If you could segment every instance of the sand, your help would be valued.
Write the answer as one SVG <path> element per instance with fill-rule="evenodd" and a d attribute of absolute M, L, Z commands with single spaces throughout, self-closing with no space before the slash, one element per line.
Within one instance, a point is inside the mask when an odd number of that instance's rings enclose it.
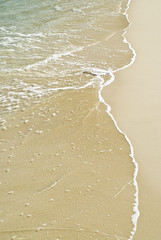
<path fill-rule="evenodd" d="M 136 240 L 150 240 L 152 239 L 159 240 L 161 235 L 161 229 L 160 225 L 161 221 L 161 189 L 160 185 L 161 181 L 161 176 L 160 172 L 161 168 L 161 139 L 160 135 L 161 109 L 161 100 L 160 96 L 161 88 L 161 82 L 160 78 L 161 74 L 161 70 L 160 66 L 161 60 L 161 34 L 160 30 L 161 14 L 161 2 L 158 0 L 154 2 L 142 0 L 140 1 L 132 1 L 128 11 L 129 19 L 132 23 L 126 34 L 126 37 L 136 51 L 137 56 L 135 62 L 129 67 L 120 71 L 115 74 L 115 81 L 109 86 L 104 89 L 103 96 L 112 108 L 111 112 L 115 118 L 119 126 L 128 136 L 131 140 L 134 147 L 135 154 L 135 158 L 139 166 L 139 171 L 137 179 L 139 190 L 139 202 L 140 216 L 138 223 L 137 231 L 134 238 Z"/>
<path fill-rule="evenodd" d="M 90 239 L 108 240 L 129 239 L 133 227 L 132 220 L 135 188 L 133 182 L 133 175 L 135 167 L 130 156 L 130 147 L 123 134 L 119 133 L 112 120 L 106 112 L 106 106 L 98 101 L 98 88 L 97 84 L 84 89 L 78 90 L 59 91 L 48 98 L 44 98 L 41 103 L 35 104 L 8 118 L 7 126 L 0 130 L 0 158 L 1 164 L 0 177 L 0 240 L 17 239 L 37 240 L 46 239 L 75 239 L 79 240 Z M 159 68 L 160 52 L 158 48 L 161 39 L 159 35 L 155 35 L 159 28 L 159 0 L 155 10 L 153 5 L 149 7 L 149 3 L 142 1 L 131 3 L 129 15 L 133 25 L 128 29 L 127 37 L 137 51 L 137 58 L 134 64 L 128 68 L 116 73 L 116 79 L 112 84 L 104 89 L 103 94 L 105 99 L 112 107 L 112 113 L 117 121 L 119 126 L 131 138 L 135 151 L 135 157 L 139 165 L 139 173 L 137 179 L 139 187 L 140 214 L 135 240 L 160 239 L 160 203 L 161 193 L 159 184 L 160 180 L 159 172 L 160 168 L 159 155 L 160 157 L 159 120 L 161 115 L 159 111 L 159 82 Z M 118 44 L 123 41 L 119 34 Z"/>
<path fill-rule="evenodd" d="M 11 239 L 43 240 L 62 239 L 60 240 L 75 239 L 79 240 L 90 239 L 110 240 L 123 239 L 128 239 L 133 228 L 131 217 L 133 214 L 133 208 L 135 188 L 133 184 L 133 174 L 135 167 L 130 156 L 130 150 L 129 145 L 125 139 L 124 135 L 118 132 L 111 119 L 106 112 L 106 106 L 98 101 L 98 87 L 95 86 L 80 90 L 75 90 L 61 91 L 50 98 L 47 98 L 43 103 L 32 106 L 26 111 L 18 113 L 8 121 L 7 129 L 1 130 L 0 152 L 1 166 L 0 173 L 1 179 L 0 210 L 0 239 L 6 240 Z"/>

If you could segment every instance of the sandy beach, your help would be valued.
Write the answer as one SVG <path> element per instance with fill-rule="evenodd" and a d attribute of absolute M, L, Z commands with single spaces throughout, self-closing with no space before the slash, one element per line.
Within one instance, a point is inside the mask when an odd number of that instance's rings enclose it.
<path fill-rule="evenodd" d="M 135 154 L 135 158 L 139 166 L 139 170 L 137 180 L 139 188 L 139 204 L 140 216 L 138 222 L 137 230 L 134 239 L 137 240 L 150 240 L 152 239 L 159 240 L 161 235 L 161 230 L 160 226 L 161 220 L 161 186 L 160 188 L 161 177 L 160 173 L 161 167 L 161 147 L 160 129 L 161 117 L 161 100 L 160 96 L 161 88 L 161 83 L 160 79 L 161 71 L 160 65 L 161 61 L 161 49 L 160 45 L 161 39 L 160 27 L 161 17 L 161 1 L 156 1 L 155 2 L 140 0 L 142 1 L 131 1 L 130 7 L 128 11 L 129 19 L 132 23 L 125 36 L 135 50 L 136 52 L 136 61 L 129 67 L 120 71 L 115 74 L 115 81 L 105 89 L 103 95 L 106 100 L 112 108 L 111 112 L 115 118 L 119 126 L 128 136 L 131 140 L 134 147 Z"/>
<path fill-rule="evenodd" d="M 130 156 L 130 150 L 129 145 L 125 139 L 124 135 L 118 132 L 111 119 L 106 112 L 106 106 L 98 101 L 98 87 L 89 87 L 79 91 L 73 90 L 60 92 L 57 97 L 52 97 L 42 104 L 35 105 L 24 112 L 22 112 L 11 118 L 6 129 L 1 130 L 1 194 L 0 198 L 1 212 L 1 227 L 0 236 L 2 240 L 15 239 L 25 239 L 29 240 L 52 239 L 94 239 L 98 238 L 102 240 L 129 239 L 133 226 L 131 218 L 134 213 L 133 208 L 135 188 L 133 184 L 133 173 L 135 167 Z"/>
<path fill-rule="evenodd" d="M 133 59 L 134 53 L 122 36 L 129 23 L 125 14 L 129 1 L 90 1 L 87 5 L 86 1 L 33 1 L 30 7 L 23 0 L 19 8 L 19 1 L 9 1 L 9 11 L 5 13 L 6 2 L 0 3 L 1 21 L 0 35 L 3 39 L 0 51 L 2 55 L 1 61 L 2 65 L 0 87 L 1 96 L 0 131 L 0 239 L 5 240 L 54 240 L 149 240 L 153 239 L 160 240 L 161 233 L 160 226 L 161 219 L 160 158 L 161 154 L 160 125 L 161 116 L 160 107 L 160 48 L 161 36 L 159 32 L 161 4 L 158 0 L 156 5 L 145 1 L 132 1 L 128 10 L 129 19 L 133 24 L 127 29 L 126 37 L 136 51 L 136 59 L 133 64 L 124 69 Z M 136 161 L 140 167 L 137 178 L 139 190 L 139 206 L 140 214 L 136 231 L 136 222 L 138 214 L 138 202 L 136 176 L 137 168 Z M 115 81 L 100 91 L 105 84 L 112 81 L 112 71 L 115 72 Z M 107 103 L 112 107 L 111 113 L 115 119 L 109 116 Z M 135 160 L 133 154 L 133 147 L 135 154 Z"/>

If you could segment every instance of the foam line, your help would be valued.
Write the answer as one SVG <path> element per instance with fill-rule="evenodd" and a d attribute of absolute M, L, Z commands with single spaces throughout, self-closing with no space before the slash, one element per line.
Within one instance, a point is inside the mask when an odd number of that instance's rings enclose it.
<path fill-rule="evenodd" d="M 104 87 L 110 84 L 114 81 L 115 78 L 114 73 L 120 70 L 128 67 L 133 64 L 134 60 L 135 62 L 136 55 L 135 51 L 125 37 L 126 31 L 129 27 L 130 27 L 131 23 L 128 18 L 127 9 L 128 11 L 131 0 L 129 0 L 127 7 L 127 8 L 125 11 L 124 15 L 126 15 L 126 17 L 129 23 L 129 26 L 125 29 L 123 34 L 122 35 L 124 39 L 123 41 L 127 43 L 129 47 L 132 51 L 133 53 L 133 57 L 128 65 L 125 65 L 125 66 L 114 71 L 113 72 L 111 68 L 109 71 L 110 76 L 111 74 L 111 79 L 105 83 L 104 84 L 104 79 L 99 75 L 100 80 L 101 84 L 100 83 L 99 98 L 100 102 L 101 102 L 107 106 L 107 112 L 109 116 L 110 116 L 114 123 L 114 124 L 119 132 L 124 135 L 124 136 L 130 147 L 130 156 L 135 167 L 135 169 L 133 177 L 133 182 L 136 191 L 134 195 L 135 197 L 135 202 L 133 208 L 134 214 L 132 215 L 132 219 L 131 219 L 134 226 L 132 232 L 131 230 L 131 235 L 128 240 L 132 240 L 136 231 L 137 227 L 137 221 L 140 214 L 139 209 L 138 189 L 138 185 L 136 179 L 138 171 L 138 165 L 134 157 L 134 150 L 132 144 L 130 140 L 127 136 L 118 126 L 116 121 L 111 113 L 111 107 L 106 103 L 101 94 Z"/>
<path fill-rule="evenodd" d="M 70 90 L 70 89 L 77 90 L 86 88 L 95 84 L 97 79 L 100 86 L 100 88 L 98 92 L 98 95 L 99 101 L 103 103 L 107 108 L 106 112 L 111 118 L 117 130 L 122 134 L 123 134 L 130 147 L 130 156 L 135 167 L 135 170 L 133 176 L 133 185 L 135 186 L 135 190 L 136 190 L 134 195 L 135 197 L 135 201 L 133 207 L 134 214 L 132 215 L 131 219 L 134 227 L 133 228 L 131 232 L 131 235 L 128 240 L 132 240 L 136 231 L 137 227 L 137 221 L 140 213 L 138 208 L 139 204 L 138 195 L 138 187 L 136 179 L 138 171 L 138 165 L 134 157 L 134 150 L 132 144 L 130 140 L 127 136 L 118 126 L 116 121 L 111 113 L 111 107 L 107 104 L 102 96 L 102 91 L 104 87 L 110 84 L 114 81 L 115 78 L 114 73 L 118 71 L 128 67 L 133 64 L 134 60 L 135 62 L 136 55 L 135 51 L 125 37 L 126 31 L 129 27 L 130 27 L 131 23 L 128 18 L 127 9 L 128 11 L 131 0 L 129 0 L 127 6 L 127 7 L 123 15 L 125 15 L 129 23 L 129 25 L 124 31 L 122 35 L 123 39 L 124 42 L 128 44 L 129 48 L 133 53 L 133 56 L 130 63 L 122 67 L 115 70 L 110 69 L 106 70 L 93 68 L 94 69 L 88 69 L 94 76 L 90 82 L 80 87 L 73 86 L 67 87 L 50 88 L 49 91 Z M 65 53 L 58 54 L 54 54 L 51 56 L 35 64 L 28 65 L 24 70 L 28 70 L 32 68 L 42 64 L 46 64 L 52 60 L 56 60 L 62 57 L 63 56 L 79 51 L 83 49 L 83 47 L 76 49 L 74 49 Z M 107 75 L 105 74 L 109 74 L 111 76 L 110 80 L 109 80 L 105 82 L 103 76 Z M 57 182 L 50 186 L 53 187 L 57 184 Z M 0 28 L 1 30 L 6 31 L 5 29 Z M 113 34 L 108 37 L 110 37 L 116 33 L 113 33 Z M 81 74 L 83 72 L 81 72 L 77 74 Z"/>
<path fill-rule="evenodd" d="M 123 134 L 130 147 L 130 156 L 135 167 L 135 169 L 133 177 L 133 183 L 135 187 L 136 191 L 134 195 L 135 197 L 135 202 L 133 208 L 134 214 L 132 215 L 132 219 L 131 219 L 134 226 L 130 236 L 129 240 L 132 240 L 134 235 L 136 231 L 137 225 L 137 220 L 139 216 L 139 211 L 138 207 L 139 203 L 138 198 L 138 187 L 136 179 L 138 171 L 138 165 L 136 161 L 135 162 L 134 154 L 134 150 L 130 140 L 127 136 L 118 126 L 116 121 L 111 113 L 111 108 L 104 100 L 101 94 L 102 90 L 103 90 L 104 86 L 110 84 L 113 80 L 114 82 L 114 76 L 112 73 L 112 78 L 110 82 L 110 83 L 103 85 L 103 83 L 99 91 L 99 99 L 103 104 L 107 106 L 107 110 L 106 110 L 108 114 L 111 118 L 114 123 L 115 126 L 120 133 Z"/>

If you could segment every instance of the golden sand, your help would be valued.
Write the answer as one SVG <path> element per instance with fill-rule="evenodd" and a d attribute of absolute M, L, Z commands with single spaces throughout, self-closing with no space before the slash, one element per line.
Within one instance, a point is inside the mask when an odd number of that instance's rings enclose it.
<path fill-rule="evenodd" d="M 137 179 L 139 187 L 139 202 L 140 216 L 138 223 L 137 231 L 134 238 L 136 240 L 149 240 L 153 239 L 158 240 L 161 238 L 161 229 L 160 225 L 161 221 L 161 189 L 160 185 L 161 181 L 161 176 L 160 172 L 161 168 L 161 139 L 160 135 L 161 111 L 161 100 L 160 96 L 161 88 L 161 79 L 160 81 L 161 70 L 160 66 L 161 60 L 161 49 L 160 45 L 161 41 L 160 25 L 161 19 L 161 2 L 158 0 L 154 2 L 142 0 L 140 1 L 132 1 L 128 12 L 129 14 L 129 18 L 132 24 L 128 30 L 126 36 L 128 40 L 136 51 L 136 60 L 133 65 L 116 73 L 114 82 L 104 90 L 104 96 L 106 100 L 112 107 L 112 113 L 117 121 L 119 126 L 128 136 L 131 140 L 135 151 L 135 158 L 139 165 L 139 171 Z"/>
<path fill-rule="evenodd" d="M 25 111 L 18 114 L 9 121 L 6 130 L 1 130 L 1 192 L 0 196 L 1 216 L 1 224 L 0 239 L 25 239 L 29 240 L 52 239 L 60 239 L 64 240 L 71 239 L 98 239 L 102 240 L 107 239 L 113 240 L 118 239 L 128 239 L 133 228 L 131 217 L 133 214 L 133 208 L 135 188 L 133 184 L 133 179 L 134 165 L 130 156 L 130 151 L 129 144 L 125 140 L 124 135 L 119 133 L 111 119 L 106 112 L 106 106 L 98 101 L 98 87 L 90 87 L 80 90 L 61 91 L 54 96 L 47 100 L 42 104 L 38 104 Z"/>

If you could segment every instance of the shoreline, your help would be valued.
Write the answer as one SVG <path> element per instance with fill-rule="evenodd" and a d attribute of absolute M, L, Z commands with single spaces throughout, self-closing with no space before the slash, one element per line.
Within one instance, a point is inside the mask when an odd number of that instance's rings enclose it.
<path fill-rule="evenodd" d="M 133 184 L 135 188 L 136 192 L 134 193 L 135 201 L 133 205 L 133 212 L 134 212 L 132 216 L 131 215 L 131 220 L 134 226 L 131 232 L 131 234 L 128 240 L 133 239 L 133 238 L 136 232 L 137 228 L 137 222 L 140 215 L 139 208 L 139 204 L 138 193 L 139 189 L 138 188 L 138 184 L 136 180 L 138 172 L 138 164 L 135 159 L 134 153 L 134 149 L 130 139 L 128 138 L 127 134 L 120 129 L 115 118 L 114 117 L 111 112 L 111 106 L 106 103 L 106 102 L 101 94 L 102 91 L 103 93 L 104 87 L 103 85 L 101 89 L 100 88 L 99 96 L 100 102 L 104 103 L 104 104 L 107 108 L 106 112 L 110 117 L 113 122 L 114 126 L 116 127 L 117 131 L 123 135 L 128 144 L 130 149 L 130 153 L 129 155 L 131 158 L 133 165 L 134 163 L 135 168 L 133 176 Z M 113 73 L 112 72 L 113 77 L 112 75 L 113 79 L 111 83 L 110 81 L 110 85 L 115 79 L 115 77 Z M 127 67 L 129 66 L 128 64 Z M 126 34 L 126 31 L 125 32 Z"/>
<path fill-rule="evenodd" d="M 129 64 L 108 73 L 112 77 L 103 84 L 102 73 L 88 72 L 86 73 L 97 77 L 98 83 L 90 82 L 79 88 L 77 93 L 77 87 L 67 87 L 60 90 L 66 90 L 39 103 L 18 113 L 8 121 L 8 126 L 2 132 L 1 147 L 2 171 L 2 195 L 0 199 L 3 207 L 2 216 L 0 220 L 3 229 L 0 233 L 4 239 L 13 238 L 22 238 L 43 239 L 47 237 L 58 239 L 76 238 L 83 239 L 87 238 L 104 240 L 108 238 L 113 239 L 134 239 L 137 229 L 137 220 L 139 215 L 138 204 L 138 185 L 136 181 L 138 169 L 137 159 L 138 155 L 134 156 L 134 150 L 138 147 L 131 143 L 132 138 L 129 133 L 120 123 L 118 118 L 110 107 L 114 105 L 114 111 L 116 105 L 109 102 L 121 98 L 115 95 L 115 89 L 122 84 L 115 84 L 121 73 L 132 67 L 135 57 L 135 52 L 131 46 L 131 41 L 125 39 L 131 24 L 121 32 L 119 39 L 128 47 L 134 54 Z M 123 14 L 129 22 L 127 11 L 131 10 L 130 0 Z M 122 110 L 120 106 L 115 112 L 122 114 Z M 123 65 L 124 61 L 119 61 Z M 122 115 L 127 118 L 126 114 Z"/>
<path fill-rule="evenodd" d="M 160 104 L 157 100 L 157 96 L 159 97 L 160 82 L 159 81 L 159 65 L 155 64 L 160 59 L 158 55 L 159 41 L 160 36 L 158 34 L 157 38 L 149 36 L 149 42 L 148 39 L 149 29 L 156 33 L 160 23 L 156 21 L 159 17 L 159 6 L 156 10 L 154 5 L 142 0 L 139 4 L 132 1 L 128 10 L 128 15 L 132 24 L 126 31 L 125 36 L 137 53 L 135 62 L 127 68 L 114 73 L 115 75 L 115 81 L 103 89 L 102 94 L 105 100 L 112 108 L 111 113 L 116 120 L 119 126 L 128 136 L 132 142 L 135 152 L 135 158 L 139 165 L 139 170 L 137 178 L 137 182 L 139 186 L 139 205 L 140 215 L 136 232 L 134 239 L 138 240 L 145 239 L 152 239 L 155 232 L 156 238 L 154 239 L 159 239 L 161 232 L 159 225 L 161 217 L 159 213 L 161 213 L 160 205 L 161 195 L 159 188 L 159 183 L 161 180 L 159 174 L 160 165 L 159 158 L 160 154 L 159 146 L 160 142 L 159 133 L 159 120 L 161 116 L 159 109 Z M 141 9 L 145 8 L 144 15 Z M 156 79 L 154 82 L 154 74 Z M 149 51 L 151 54 L 149 57 Z M 153 76 L 153 81 L 151 80 Z M 147 26 L 150 26 L 150 29 Z"/>
<path fill-rule="evenodd" d="M 109 86 L 111 86 L 115 80 L 115 75 L 116 73 L 125 69 L 133 65 L 136 59 L 136 54 L 135 50 L 131 45 L 131 44 L 126 37 L 127 32 L 128 30 L 131 26 L 132 22 L 130 22 L 128 12 L 130 7 L 131 1 L 132 0 L 129 0 L 126 8 L 124 14 L 126 17 L 129 24 L 127 28 L 126 27 L 122 35 L 123 39 L 123 42 L 127 43 L 129 47 L 129 49 L 133 52 L 133 56 L 131 59 L 130 63 L 116 70 L 109 72 L 111 79 L 106 82 L 105 83 L 100 85 L 101 87 L 99 93 L 99 99 L 107 108 L 106 112 L 110 117 L 119 133 L 123 134 L 125 139 L 129 145 L 130 151 L 129 157 L 130 156 L 135 167 L 135 170 L 133 176 L 133 184 L 135 187 L 136 191 L 134 195 L 135 196 L 135 200 L 134 204 L 133 209 L 134 214 L 132 215 L 131 220 L 134 226 L 131 232 L 131 237 L 130 235 L 129 240 L 134 238 L 135 234 L 137 230 L 137 223 L 140 216 L 139 205 L 139 192 L 137 180 L 138 170 L 138 164 L 135 158 L 134 149 L 133 144 L 132 146 L 131 140 L 125 132 L 120 128 L 117 120 L 112 113 L 112 108 L 108 101 L 106 101 L 106 93 L 104 96 L 104 90 L 105 92 L 107 87 L 107 90 Z"/>
<path fill-rule="evenodd" d="M 135 200 L 134 196 L 135 190 L 133 183 L 133 178 L 134 166 L 131 160 L 129 145 L 122 134 L 120 134 L 114 125 L 110 117 L 106 112 L 106 106 L 98 101 L 98 89 L 91 87 L 78 91 L 67 91 L 45 102 L 39 107 L 34 107 L 25 112 L 19 113 L 16 118 L 10 120 L 10 125 L 2 134 L 3 141 L 1 141 L 2 148 L 1 157 L 3 166 L 2 170 L 2 194 L 0 200 L 3 207 L 3 214 L 1 220 L 3 229 L 0 234 L 5 240 L 13 237 L 29 239 L 60 238 L 64 240 L 68 238 L 77 239 L 83 239 L 87 238 L 104 240 L 110 237 L 110 239 L 123 238 L 128 239 L 133 228 L 131 217 L 133 213 L 132 207 Z"/>

